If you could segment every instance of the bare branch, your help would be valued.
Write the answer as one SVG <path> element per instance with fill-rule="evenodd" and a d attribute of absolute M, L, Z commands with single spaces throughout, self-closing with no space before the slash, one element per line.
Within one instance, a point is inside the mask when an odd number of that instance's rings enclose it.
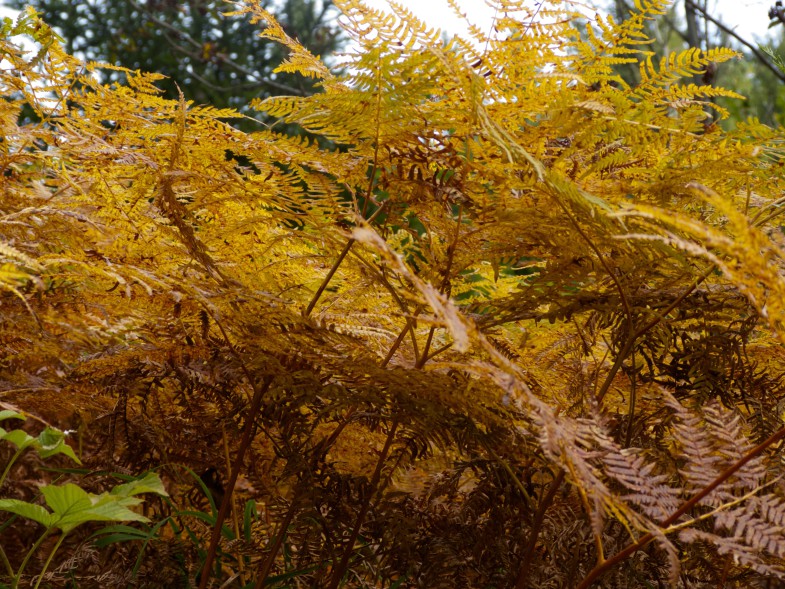
<path fill-rule="evenodd" d="M 234 61 L 226 55 L 222 53 L 217 53 L 214 58 L 261 85 L 292 95 L 301 96 L 305 96 L 306 92 L 289 85 L 272 80 L 260 77 L 257 72 L 251 70 Z M 154 16 L 151 12 L 132 0 L 130 0 L 131 5 L 137 10 L 144 14 L 151 22 L 164 29 L 174 33 L 188 44 L 201 52 L 203 45 L 185 32 L 170 24 Z M 183 48 L 177 47 L 181 52 L 191 55 Z"/>
<path fill-rule="evenodd" d="M 785 74 L 773 65 L 757 47 L 747 41 L 732 29 L 720 21 L 713 17 L 706 11 L 692 0 L 685 0 L 685 5 L 701 13 L 704 18 L 735 39 L 750 50 L 762 64 L 770 70 L 781 81 L 785 83 Z"/>

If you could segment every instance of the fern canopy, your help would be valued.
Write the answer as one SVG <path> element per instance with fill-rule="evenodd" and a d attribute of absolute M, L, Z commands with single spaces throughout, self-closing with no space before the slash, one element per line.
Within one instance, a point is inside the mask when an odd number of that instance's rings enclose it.
<path fill-rule="evenodd" d="M 684 80 L 737 55 L 729 50 L 687 50 L 658 60 L 646 50 L 645 22 L 666 9 L 667 1 L 637 1 L 630 18 L 620 23 L 547 5 L 535 15 L 523 2 L 500 0 L 494 35 L 471 26 L 470 37 L 447 40 L 393 2 L 391 15 L 368 8 L 359 0 L 336 0 L 355 45 L 337 74 L 292 38 L 258 2 L 237 3 L 228 18 L 248 18 L 289 52 L 279 71 L 315 78 L 322 91 L 310 97 L 274 97 L 251 105 L 301 134 L 238 131 L 235 111 L 160 97 L 157 74 L 123 70 L 127 84 L 102 85 L 95 74 L 108 64 L 83 63 L 63 51 L 56 35 L 30 11 L 2 27 L 0 249 L 0 402 L 80 435 L 80 459 L 91 472 L 161 472 L 171 498 L 146 516 L 170 526 L 153 530 L 130 578 L 122 561 L 101 565 L 123 585 L 241 579 L 245 586 L 312 586 L 544 587 L 754 586 L 785 577 L 782 429 L 785 291 L 782 238 L 783 132 L 751 121 L 727 133 L 712 122 L 726 113 L 711 100 L 736 93 Z M 74 544 L 70 559 L 48 574 L 52 585 L 76 575 L 85 587 L 107 582 L 86 563 L 90 553 Z M 13 561 L 29 530 L 8 523 L 3 549 Z M 630 88 L 615 71 L 621 63 L 639 63 L 642 82 Z M 15 35 L 32 36 L 40 51 L 25 54 Z M 21 109 L 34 111 L 36 122 L 20 123 Z"/>

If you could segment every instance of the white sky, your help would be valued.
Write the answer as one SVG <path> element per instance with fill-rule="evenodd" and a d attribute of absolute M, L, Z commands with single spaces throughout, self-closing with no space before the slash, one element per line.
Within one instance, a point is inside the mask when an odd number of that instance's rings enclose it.
<path fill-rule="evenodd" d="M 773 5 L 775 0 L 709 0 L 711 14 L 736 31 L 744 38 L 754 44 L 756 40 L 762 41 L 768 33 L 768 10 Z M 432 26 L 440 28 L 451 34 L 465 32 L 465 26 L 455 16 L 445 0 L 396 0 Z M 493 17 L 493 12 L 483 0 L 457 0 L 470 19 L 475 24 L 489 31 Z M 387 0 L 363 0 L 370 6 L 377 8 L 388 8 Z M 16 12 L 3 7 L 3 2 L 0 0 L 0 17 L 7 16 L 15 17 Z M 604 5 L 609 0 L 582 0 L 581 4 Z M 536 0 L 528 0 L 533 5 Z M 678 0 L 679 4 L 684 4 Z"/>
<path fill-rule="evenodd" d="M 776 0 L 710 0 L 708 5 L 712 15 L 754 44 L 756 38 L 762 40 L 768 31 L 768 11 Z M 456 33 L 461 34 L 466 30 L 455 16 L 445 0 L 396 0 L 420 18 L 434 27 L 441 28 L 451 34 Z M 484 0 L 457 0 L 471 21 L 484 29 L 489 29 L 493 18 L 493 10 L 488 7 Z M 370 6 L 384 9 L 388 7 L 387 0 L 363 0 Z M 607 3 L 602 0 L 593 0 L 592 4 L 603 6 Z M 530 5 L 534 6 L 536 0 L 529 0 Z M 583 1 L 584 5 L 590 3 Z M 683 1 L 678 3 L 683 6 Z"/>

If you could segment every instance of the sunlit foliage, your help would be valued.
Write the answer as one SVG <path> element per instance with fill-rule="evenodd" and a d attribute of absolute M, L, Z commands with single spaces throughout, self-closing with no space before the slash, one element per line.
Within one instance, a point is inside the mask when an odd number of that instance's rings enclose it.
<path fill-rule="evenodd" d="M 134 578 L 118 557 L 93 570 L 96 554 L 80 546 L 51 574 L 54 581 L 81 574 L 79 586 L 152 583 L 181 578 L 182 586 L 469 587 L 748 587 L 785 576 L 785 508 L 780 455 L 785 291 L 780 217 L 783 201 L 782 133 L 753 122 L 727 133 L 707 119 L 707 100 L 734 92 L 680 81 L 735 56 L 730 50 L 687 50 L 660 61 L 649 55 L 643 23 L 668 7 L 663 0 L 636 1 L 636 12 L 625 22 L 585 15 L 547 6 L 536 15 L 521 2 L 499 0 L 495 29 L 448 41 L 396 5 L 394 16 L 368 9 L 358 0 L 337 1 L 356 46 L 342 75 L 333 74 L 253 2 L 237 5 L 234 18 L 249 18 L 290 53 L 280 70 L 315 78 L 323 91 L 311 97 L 274 97 L 252 106 L 325 142 L 265 131 L 244 134 L 227 122 L 234 112 L 159 97 L 156 75 L 126 71 L 127 85 L 100 85 L 92 73 L 106 65 L 81 63 L 63 53 L 54 34 L 31 14 L 3 31 L 0 239 L 0 401 L 79 433 L 81 461 L 94 471 L 160 472 L 173 499 L 146 516 L 177 522 L 153 537 Z M 13 42 L 14 33 L 33 35 L 41 51 L 24 56 Z M 642 82 L 630 87 L 616 72 L 619 64 L 636 64 Z M 17 115 L 24 104 L 35 110 L 41 122 L 20 126 Z M 9 558 L 28 532 L 18 529 Z M 207 494 L 215 505 L 193 508 Z"/>

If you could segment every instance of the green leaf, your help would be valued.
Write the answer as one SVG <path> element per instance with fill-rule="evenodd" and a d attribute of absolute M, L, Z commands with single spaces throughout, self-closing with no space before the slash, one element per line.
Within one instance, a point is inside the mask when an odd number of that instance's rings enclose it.
<path fill-rule="evenodd" d="M 10 442 L 16 446 L 21 450 L 33 445 L 37 440 L 22 430 L 17 429 L 15 430 L 7 431 L 3 430 L 3 433 L 0 437 L 2 439 Z"/>
<path fill-rule="evenodd" d="M 53 511 L 57 515 L 62 516 L 87 509 L 93 505 L 89 494 L 76 484 L 69 483 L 61 486 L 53 485 L 44 486 L 41 490 L 47 504 Z"/>
<path fill-rule="evenodd" d="M 57 526 L 65 531 L 69 531 L 83 523 L 102 521 L 130 521 L 149 522 L 148 518 L 129 509 L 116 500 L 110 500 L 111 498 L 107 495 L 107 500 L 95 505 L 89 509 L 70 513 L 57 522 Z M 136 504 L 141 503 L 141 500 L 136 500 Z"/>
<path fill-rule="evenodd" d="M 14 499 L 0 499 L 0 511 L 6 511 L 30 519 L 50 528 L 55 517 L 51 514 L 42 506 Z"/>
<path fill-rule="evenodd" d="M 94 541 L 97 548 L 103 548 L 111 544 L 133 541 L 144 540 L 148 539 L 148 535 L 139 533 L 135 534 L 125 533 L 115 533 L 102 536 Z"/>
<path fill-rule="evenodd" d="M 0 413 L 0 421 L 7 419 L 15 419 L 26 420 L 26 416 L 18 412 L 10 410 L 2 410 Z"/>
<path fill-rule="evenodd" d="M 148 529 L 140 529 L 124 525 L 116 525 L 114 526 L 108 526 L 94 533 L 90 538 L 96 538 L 95 545 L 101 548 L 114 543 L 141 540 L 149 540 L 153 532 Z"/>
<path fill-rule="evenodd" d="M 168 495 L 159 476 L 151 472 L 147 472 L 143 478 L 131 481 L 131 482 L 119 485 L 113 488 L 109 493 L 114 496 L 129 497 L 144 493 L 154 493 L 160 496 L 168 496 Z"/>
<path fill-rule="evenodd" d="M 39 455 L 43 458 L 47 458 L 54 455 L 63 454 L 67 456 L 79 464 L 81 463 L 70 446 L 65 441 L 65 433 L 55 428 L 47 427 L 39 434 L 36 445 Z"/>
<path fill-rule="evenodd" d="M 0 440 L 5 440 L 13 444 L 21 450 L 31 446 L 35 448 L 42 458 L 47 458 L 57 454 L 64 454 L 81 465 L 80 461 L 76 456 L 73 450 L 65 441 L 65 433 L 57 429 L 47 426 L 37 437 L 33 437 L 21 429 L 15 429 L 10 431 L 0 428 Z M 0 420 L 13 418 L 26 419 L 20 413 L 5 410 L 0 412 Z"/>
<path fill-rule="evenodd" d="M 125 534 L 137 537 L 138 538 L 148 538 L 150 534 L 150 529 L 142 529 L 130 526 L 119 524 L 121 525 L 116 525 L 108 526 L 97 531 L 90 536 L 90 538 L 95 538 L 107 535 L 108 534 Z"/>
<path fill-rule="evenodd" d="M 50 485 L 42 488 L 42 492 L 47 503 L 52 509 L 54 513 L 50 525 L 58 528 L 67 533 L 83 523 L 95 521 L 133 521 L 148 522 L 147 518 L 128 508 L 138 505 L 143 500 L 132 497 L 115 496 L 108 493 L 104 493 L 100 495 L 89 494 L 77 485 L 69 483 L 61 486 Z"/>
<path fill-rule="evenodd" d="M 84 523 L 96 521 L 131 521 L 148 522 L 147 518 L 130 509 L 142 503 L 142 499 L 134 496 L 143 493 L 154 493 L 165 496 L 167 495 L 159 476 L 154 473 L 147 473 L 144 477 L 115 487 L 110 492 L 97 495 L 88 493 L 75 484 L 68 484 L 60 486 L 51 485 L 41 488 L 47 504 L 55 513 L 50 525 L 67 532 Z"/>
<path fill-rule="evenodd" d="M 252 530 L 253 523 L 258 517 L 258 513 L 255 500 L 248 500 L 245 505 L 243 519 L 243 534 L 246 540 L 250 542 L 252 538 Z"/>

